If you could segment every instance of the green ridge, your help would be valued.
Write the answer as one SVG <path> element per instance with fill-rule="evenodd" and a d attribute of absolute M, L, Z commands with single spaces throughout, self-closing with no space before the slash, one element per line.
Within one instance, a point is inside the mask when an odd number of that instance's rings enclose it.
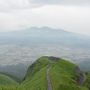
<path fill-rule="evenodd" d="M 47 66 L 49 65 L 50 68 L 49 73 L 50 78 L 52 87 L 53 90 L 89 90 L 90 86 L 89 87 L 90 79 L 90 73 L 86 73 L 85 75 L 87 78 L 83 84 L 81 85 L 78 84 L 78 81 L 82 74 L 82 72 L 78 71 L 81 73 L 76 73 L 75 70 L 77 66 L 77 65 L 74 64 L 66 60 L 60 59 L 61 58 L 51 57 L 45 56 L 40 58 L 28 68 L 27 73 L 25 77 L 21 83 L 19 85 L 16 81 L 5 75 L 0 75 L 0 90 L 48 90 L 48 83 L 46 77 Z"/>

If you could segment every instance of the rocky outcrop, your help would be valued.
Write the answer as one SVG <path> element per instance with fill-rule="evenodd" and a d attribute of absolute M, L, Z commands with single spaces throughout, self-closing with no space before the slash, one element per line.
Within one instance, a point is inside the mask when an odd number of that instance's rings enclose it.
<path fill-rule="evenodd" d="M 53 61 L 57 61 L 61 59 L 60 58 L 51 56 L 48 57 L 48 58 Z"/>
<path fill-rule="evenodd" d="M 75 69 L 76 81 L 78 85 L 83 85 L 86 80 L 86 78 L 85 74 L 81 71 L 79 67 L 76 67 Z"/>

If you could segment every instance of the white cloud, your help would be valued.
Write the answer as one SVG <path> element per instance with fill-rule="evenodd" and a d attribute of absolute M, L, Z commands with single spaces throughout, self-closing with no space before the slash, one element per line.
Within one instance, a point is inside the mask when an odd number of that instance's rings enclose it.
<path fill-rule="evenodd" d="M 35 7 L 41 6 L 41 4 L 39 3 L 34 3 L 30 0 L 0 0 L 0 11 L 10 11 L 16 9 L 29 9 Z"/>
<path fill-rule="evenodd" d="M 36 2 L 36 1 L 32 3 L 32 1 L 28 0 L 0 0 L 0 32 L 3 31 L 17 30 L 29 27 L 36 26 L 47 26 L 57 28 L 62 28 L 69 31 L 81 33 L 85 34 L 89 34 L 90 36 L 90 7 L 88 6 L 77 6 L 69 5 L 74 0 L 68 0 L 68 2 L 65 0 L 63 0 L 63 3 L 68 5 L 52 5 L 47 3 L 48 2 L 50 3 L 55 1 L 60 3 L 59 0 L 53 0 L 43 1 L 36 0 L 39 2 Z M 81 1 L 84 5 L 84 2 L 87 3 L 88 2 L 89 4 L 89 0 L 82 0 L 78 0 L 78 5 Z M 44 4 L 44 1 L 47 4 L 42 7 L 38 7 L 40 4 L 40 6 Z M 77 0 L 74 3 L 74 4 L 77 3 Z M 32 8 L 32 7 L 36 7 L 37 8 Z M 42 2 L 43 4 L 41 4 Z"/>
<path fill-rule="evenodd" d="M 0 0 L 0 10 L 3 11 L 4 10 L 5 12 L 5 10 L 18 9 L 23 9 L 32 7 L 32 5 L 29 0 Z"/>
<path fill-rule="evenodd" d="M 44 26 L 44 25 L 56 28 L 64 28 L 62 29 L 67 30 L 72 32 L 76 32 L 84 34 L 86 34 L 90 35 L 90 7 L 83 7 L 71 6 L 67 6 L 47 5 L 47 6 L 36 9 L 33 10 L 33 11 L 36 15 L 36 17 L 34 17 L 35 21 L 34 19 L 34 24 L 32 25 L 39 26 Z"/>
<path fill-rule="evenodd" d="M 53 4 L 56 5 L 90 5 L 90 0 L 0 0 L 0 9 L 1 11 L 5 11 L 13 9 L 25 9 L 29 8 L 30 9 L 32 7 L 41 6 L 50 4 L 53 5 Z"/>
<path fill-rule="evenodd" d="M 54 4 L 67 5 L 90 5 L 90 0 L 32 0 L 32 3 L 45 4 L 53 4 L 56 5 Z"/>

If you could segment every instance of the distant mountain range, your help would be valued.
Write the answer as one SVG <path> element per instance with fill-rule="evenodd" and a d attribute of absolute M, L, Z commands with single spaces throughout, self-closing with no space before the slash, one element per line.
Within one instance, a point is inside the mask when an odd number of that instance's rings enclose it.
<path fill-rule="evenodd" d="M 13 31 L 14 32 L 1 33 L 0 36 L 0 43 L 12 43 L 19 44 L 23 44 L 27 45 L 32 43 L 33 44 L 40 44 L 44 43 L 42 44 L 53 43 L 57 43 L 63 45 L 68 45 L 74 47 L 90 48 L 90 37 L 89 37 L 75 33 L 65 31 L 61 29 L 55 29 L 47 27 L 38 28 L 36 27 L 31 27 L 33 28 L 29 28 L 25 30 Z"/>

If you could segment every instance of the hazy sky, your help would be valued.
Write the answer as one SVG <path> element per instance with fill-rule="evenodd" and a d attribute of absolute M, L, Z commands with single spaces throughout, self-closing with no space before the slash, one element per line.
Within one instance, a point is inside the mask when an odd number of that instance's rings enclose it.
<path fill-rule="evenodd" d="M 75 32 L 81 33 L 85 34 L 90 35 L 90 0 L 0 0 L 0 31 L 7 31 L 14 30 L 18 30 L 34 26 L 40 26 L 38 27 L 47 26 L 55 28 L 59 28 L 70 31 Z"/>

